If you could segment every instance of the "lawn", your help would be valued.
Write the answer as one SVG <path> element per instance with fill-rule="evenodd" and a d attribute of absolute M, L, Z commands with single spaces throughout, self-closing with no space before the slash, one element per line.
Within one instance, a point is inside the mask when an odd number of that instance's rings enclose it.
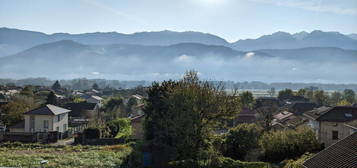
<path fill-rule="evenodd" d="M 5 143 L 0 145 L 0 167 L 40 167 L 40 162 L 43 160 L 48 160 L 48 163 L 43 166 L 46 167 L 57 168 L 76 167 L 97 168 L 104 167 L 118 167 L 123 164 L 126 157 L 130 154 L 132 150 L 130 146 L 126 145 L 98 146 L 54 146 L 39 144 L 32 144 L 10 143 Z"/>

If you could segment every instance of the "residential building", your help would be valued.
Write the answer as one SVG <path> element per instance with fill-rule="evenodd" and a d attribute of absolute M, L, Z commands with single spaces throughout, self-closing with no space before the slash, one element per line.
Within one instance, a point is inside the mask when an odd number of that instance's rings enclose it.
<path fill-rule="evenodd" d="M 346 125 L 344 126 L 348 127 L 350 134 L 354 134 L 353 133 L 357 132 L 357 120 L 353 120 L 344 124 Z"/>
<path fill-rule="evenodd" d="M 68 114 L 71 110 L 66 109 L 52 105 L 48 104 L 44 106 L 24 113 L 25 122 L 24 127 L 24 132 L 40 132 L 53 131 L 57 131 L 63 133 L 67 131 L 68 129 Z"/>
<path fill-rule="evenodd" d="M 294 129 L 301 125 L 303 125 L 306 121 L 306 119 L 304 119 L 301 117 L 297 115 L 293 115 L 295 114 L 287 111 L 284 111 L 279 113 L 273 116 L 272 127 L 275 129 Z"/>
<path fill-rule="evenodd" d="M 301 115 L 306 112 L 314 109 L 317 105 L 315 103 L 305 102 L 294 102 L 296 103 L 292 103 L 288 108 L 288 111 L 295 114 L 296 115 Z"/>
<path fill-rule="evenodd" d="M 247 108 L 243 108 L 242 110 L 236 117 L 233 121 L 232 126 L 235 126 L 239 124 L 246 123 L 253 123 L 257 121 L 257 112 L 254 110 L 252 110 Z"/>
<path fill-rule="evenodd" d="M 95 103 L 82 102 L 78 103 L 67 103 L 64 107 L 72 111 L 69 113 L 69 117 L 72 118 L 83 118 L 85 119 L 90 118 L 94 118 L 98 116 L 99 112 L 99 105 Z"/>
<path fill-rule="evenodd" d="M 356 132 L 351 135 L 326 148 L 315 155 L 311 158 L 307 160 L 303 163 L 303 167 L 306 168 L 357 168 L 357 132 Z"/>
<path fill-rule="evenodd" d="M 98 117 L 99 113 L 99 105 L 95 103 L 92 103 L 83 102 L 79 103 L 68 103 L 64 106 L 68 109 L 72 111 L 69 114 L 69 126 L 71 131 L 74 132 L 80 132 L 84 130 L 87 126 L 90 120 Z"/>
<path fill-rule="evenodd" d="M 100 96 L 91 95 L 90 97 L 86 98 L 86 102 L 89 103 L 95 103 L 99 105 L 100 108 L 103 104 L 103 98 L 99 97 Z"/>
<path fill-rule="evenodd" d="M 315 130 L 316 133 L 319 140 L 325 144 L 326 147 L 336 142 L 341 139 L 350 135 L 351 133 L 350 127 L 346 126 L 346 124 L 357 120 L 357 107 L 349 106 L 337 106 L 335 107 L 321 107 L 304 113 L 304 116 L 309 120 L 308 124 L 311 128 Z"/>

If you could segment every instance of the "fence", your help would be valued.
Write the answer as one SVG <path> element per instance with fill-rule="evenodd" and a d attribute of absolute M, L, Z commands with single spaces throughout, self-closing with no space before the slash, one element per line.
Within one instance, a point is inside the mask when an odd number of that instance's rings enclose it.
<path fill-rule="evenodd" d="M 17 141 L 27 143 L 37 143 L 35 142 L 44 143 L 50 143 L 57 142 L 60 137 L 60 133 L 56 131 L 54 132 L 36 132 L 32 133 L 26 132 L 4 132 L 0 133 L 1 134 L 0 137 L 2 137 L 1 141 L 8 141 L 13 142 Z"/>

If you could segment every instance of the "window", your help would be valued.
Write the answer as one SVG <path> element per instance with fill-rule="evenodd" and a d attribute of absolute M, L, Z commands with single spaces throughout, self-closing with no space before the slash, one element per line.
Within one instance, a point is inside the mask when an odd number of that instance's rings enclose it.
<path fill-rule="evenodd" d="M 56 116 L 58 117 L 58 121 L 57 119 L 58 123 L 61 119 L 61 115 Z"/>
<path fill-rule="evenodd" d="M 345 113 L 345 117 L 348 118 L 352 118 L 353 117 L 351 113 Z"/>
<path fill-rule="evenodd" d="M 67 129 L 67 124 L 64 124 L 63 127 L 63 131 L 66 131 Z"/>
<path fill-rule="evenodd" d="M 59 127 L 56 127 L 56 131 L 59 131 Z"/>
<path fill-rule="evenodd" d="M 338 140 L 338 131 L 332 131 L 332 139 L 334 140 Z"/>
<path fill-rule="evenodd" d="M 49 127 L 49 121 L 48 120 L 44 120 L 43 123 L 43 127 L 44 129 L 48 129 Z"/>

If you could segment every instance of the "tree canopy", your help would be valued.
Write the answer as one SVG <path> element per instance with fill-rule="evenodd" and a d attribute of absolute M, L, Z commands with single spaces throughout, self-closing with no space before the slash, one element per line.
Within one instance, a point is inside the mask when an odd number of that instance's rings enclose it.
<path fill-rule="evenodd" d="M 54 84 L 53 84 L 51 88 L 56 91 L 61 89 L 61 86 L 58 80 L 56 80 Z"/>
<path fill-rule="evenodd" d="M 233 115 L 238 113 L 240 108 L 239 99 L 236 94 L 228 96 L 221 86 L 214 86 L 208 82 L 200 81 L 196 73 L 191 71 L 187 73 L 183 80 L 177 81 L 165 81 L 160 84 L 155 83 L 149 88 L 148 95 L 147 105 L 144 110 L 146 117 L 146 138 L 155 151 L 153 151 L 154 158 L 158 158 L 161 163 L 154 167 L 164 167 L 170 161 L 190 159 L 197 160 L 206 158 L 210 156 L 214 155 L 212 143 L 213 139 L 213 132 L 218 130 L 223 119 L 231 118 Z"/>

